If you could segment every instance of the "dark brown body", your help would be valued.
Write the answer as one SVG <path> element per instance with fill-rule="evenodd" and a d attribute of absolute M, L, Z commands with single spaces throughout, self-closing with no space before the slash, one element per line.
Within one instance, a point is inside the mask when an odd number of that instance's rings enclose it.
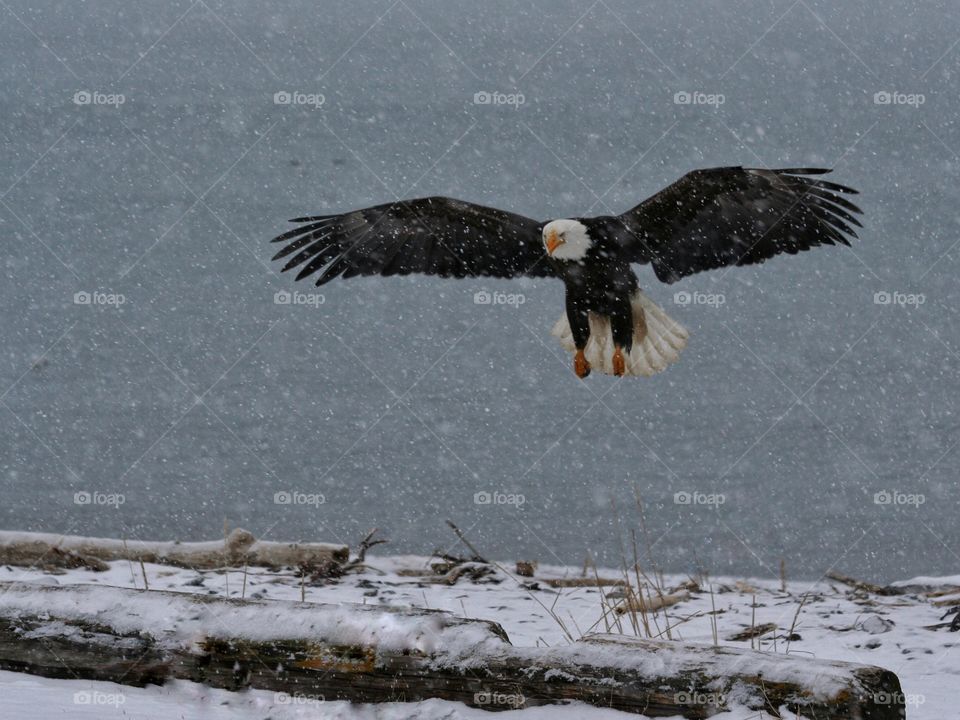
<path fill-rule="evenodd" d="M 553 268 L 564 282 L 566 290 L 566 311 L 576 348 L 582 350 L 586 345 L 590 337 L 589 313 L 593 312 L 610 318 L 614 343 L 628 353 L 632 346 L 634 325 L 631 306 L 631 297 L 639 288 L 638 280 L 630 266 L 614 248 L 615 239 L 607 228 L 609 218 L 577 218 L 587 229 L 593 244 L 583 260 L 571 261 L 549 258 Z"/>

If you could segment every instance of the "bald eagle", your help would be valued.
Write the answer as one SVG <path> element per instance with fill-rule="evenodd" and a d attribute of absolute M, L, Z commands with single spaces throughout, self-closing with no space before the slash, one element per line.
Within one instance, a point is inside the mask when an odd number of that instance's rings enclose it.
<path fill-rule="evenodd" d="M 593 368 L 612 375 L 651 375 L 675 361 L 686 344 L 687 332 L 641 292 L 632 264 L 650 264 L 657 279 L 668 284 L 703 270 L 760 263 L 780 253 L 794 254 L 821 245 L 849 244 L 861 210 L 845 197 L 857 191 L 818 177 L 831 171 L 820 168 L 767 169 L 724 167 L 694 171 L 621 215 L 539 221 L 506 211 L 444 197 L 430 197 L 392 202 L 341 214 L 309 216 L 291 220 L 300 226 L 276 237 L 272 242 L 287 243 L 272 259 L 288 259 L 282 271 L 300 268 L 296 281 L 318 273 L 318 287 L 338 277 L 421 273 L 447 278 L 484 277 L 552 277 L 564 281 L 567 308 L 552 331 L 573 354 L 574 373 L 584 379 Z"/>

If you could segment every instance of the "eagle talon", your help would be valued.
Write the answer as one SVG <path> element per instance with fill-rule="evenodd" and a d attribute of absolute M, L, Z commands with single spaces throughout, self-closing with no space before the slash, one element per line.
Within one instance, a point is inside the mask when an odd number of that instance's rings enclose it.
<path fill-rule="evenodd" d="M 613 374 L 619 377 L 624 375 L 626 371 L 625 360 L 621 348 L 617 347 L 614 352 L 612 360 L 613 368 Z"/>
<path fill-rule="evenodd" d="M 583 379 L 587 377 L 590 373 L 591 369 L 590 363 L 586 359 L 583 350 L 577 350 L 574 359 L 574 370 L 578 378 Z"/>

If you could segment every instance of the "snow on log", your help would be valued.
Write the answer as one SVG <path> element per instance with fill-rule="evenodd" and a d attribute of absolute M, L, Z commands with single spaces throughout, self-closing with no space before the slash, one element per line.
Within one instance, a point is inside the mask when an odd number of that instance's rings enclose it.
<path fill-rule="evenodd" d="M 250 566 L 276 568 L 287 566 L 305 566 L 331 572 L 348 559 L 349 549 L 344 546 L 321 543 L 288 543 L 257 540 L 249 531 L 236 528 L 223 540 L 200 542 L 156 542 L 70 536 L 52 534 L 0 531 L 0 565 L 70 567 L 89 567 L 95 570 L 107 569 L 103 562 L 115 560 L 164 564 L 195 569 Z"/>
<path fill-rule="evenodd" d="M 0 668 L 50 677 L 106 680 L 131 685 L 159 684 L 174 677 L 234 691 L 249 687 L 320 699 L 358 702 L 417 701 L 436 697 L 494 710 L 575 701 L 653 716 L 708 717 L 728 707 L 745 706 L 775 715 L 785 707 L 801 716 L 826 720 L 854 719 L 890 720 L 902 718 L 904 703 L 897 675 L 882 668 L 742 649 L 604 635 L 553 648 L 514 647 L 498 623 L 460 618 L 447 612 L 385 606 L 229 599 L 164 591 L 143 591 L 95 585 L 48 586 L 23 583 L 0 583 Z"/>

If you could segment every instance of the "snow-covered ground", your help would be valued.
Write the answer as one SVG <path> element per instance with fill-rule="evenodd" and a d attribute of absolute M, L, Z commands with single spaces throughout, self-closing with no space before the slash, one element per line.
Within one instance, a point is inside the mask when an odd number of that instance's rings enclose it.
<path fill-rule="evenodd" d="M 960 656 L 955 650 L 960 637 L 944 628 L 931 630 L 960 599 L 960 576 L 948 578 L 917 578 L 901 584 L 932 589 L 891 596 L 870 595 L 831 581 L 789 582 L 784 593 L 778 581 L 702 577 L 687 599 L 652 617 L 651 633 L 664 635 L 669 621 L 671 638 L 712 643 L 715 630 L 720 643 L 750 648 L 750 641 L 730 641 L 729 637 L 750 627 L 773 623 L 778 629 L 753 642 L 764 651 L 799 654 L 882 666 L 899 674 L 911 719 L 953 717 Z M 556 646 L 588 632 L 635 632 L 626 615 L 606 626 L 601 598 L 614 602 L 615 588 L 551 588 L 548 579 L 581 577 L 581 569 L 541 565 L 533 578 L 516 577 L 512 564 L 501 564 L 498 570 L 474 582 L 464 577 L 451 586 L 431 574 L 428 558 L 410 556 L 372 557 L 365 571 L 304 588 L 306 601 L 369 603 L 432 608 L 500 622 L 515 646 Z M 456 703 L 440 701 L 362 706 L 262 691 L 227 692 L 185 682 L 141 689 L 104 683 L 44 679 L 5 671 L 0 676 L 3 718 L 146 718 L 163 720 L 202 718 L 340 718 L 351 720 L 409 718 L 487 718 L 486 712 Z M 150 588 L 228 596 L 300 600 L 300 581 L 289 574 L 250 570 L 244 587 L 242 572 L 199 572 L 155 565 L 145 566 Z M 0 580 L 56 584 L 88 583 L 143 588 L 141 569 L 115 561 L 105 573 L 71 570 L 58 574 L 7 567 L 0 568 Z M 515 709 L 497 717 L 531 719 L 615 718 L 635 716 L 584 706 Z M 758 718 L 758 713 L 736 708 L 720 717 L 732 719 Z M 688 577 L 665 576 L 666 589 L 691 585 Z M 600 570 L 601 577 L 619 577 L 617 570 Z"/>

